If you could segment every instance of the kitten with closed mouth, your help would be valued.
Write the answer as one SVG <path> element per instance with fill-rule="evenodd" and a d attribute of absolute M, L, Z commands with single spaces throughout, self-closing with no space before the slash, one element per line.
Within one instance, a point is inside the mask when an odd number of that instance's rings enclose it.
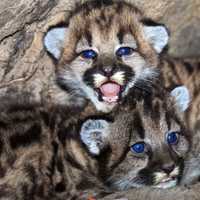
<path fill-rule="evenodd" d="M 114 170 L 111 176 L 107 181 L 108 186 L 114 189 L 120 190 L 124 190 L 136 187 L 140 187 L 151 186 L 155 188 L 168 188 L 176 186 L 180 181 L 184 167 L 184 161 L 190 148 L 190 132 L 187 128 L 183 118 L 184 112 L 187 108 L 189 104 L 189 98 L 187 88 L 183 87 L 178 87 L 173 90 L 170 97 L 168 97 L 167 101 L 163 101 L 162 97 L 157 96 L 157 97 L 139 100 L 136 98 L 136 109 L 119 115 L 116 120 L 115 124 L 110 127 L 112 133 L 119 134 L 118 132 L 122 131 L 126 124 L 130 124 L 131 119 L 131 125 L 130 138 L 125 153 L 122 157 L 122 161 Z M 181 99 L 179 95 L 183 95 L 187 98 Z"/>

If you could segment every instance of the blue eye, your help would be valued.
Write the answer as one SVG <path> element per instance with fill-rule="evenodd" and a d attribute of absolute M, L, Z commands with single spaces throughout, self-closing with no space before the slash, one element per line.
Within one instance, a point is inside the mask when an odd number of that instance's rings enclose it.
<path fill-rule="evenodd" d="M 145 149 L 145 143 L 143 142 L 139 142 L 134 144 L 131 146 L 131 151 L 135 153 L 143 153 Z"/>
<path fill-rule="evenodd" d="M 172 145 L 177 143 L 178 141 L 178 133 L 176 132 L 171 132 L 167 134 L 167 140 L 168 144 Z"/>
<path fill-rule="evenodd" d="M 132 48 L 128 47 L 121 47 L 116 51 L 116 55 L 119 57 L 126 56 L 132 54 L 133 50 Z"/>
<path fill-rule="evenodd" d="M 84 58 L 89 59 L 93 59 L 97 57 L 97 53 L 93 50 L 85 50 L 81 52 L 80 55 Z"/>

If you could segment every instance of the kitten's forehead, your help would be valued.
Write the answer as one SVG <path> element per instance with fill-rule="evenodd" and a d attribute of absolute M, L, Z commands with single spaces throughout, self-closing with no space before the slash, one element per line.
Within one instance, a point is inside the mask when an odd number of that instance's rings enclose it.
<path fill-rule="evenodd" d="M 107 27 L 107 30 L 109 30 L 110 26 L 116 22 L 116 26 L 120 24 L 120 23 L 124 25 L 124 27 L 131 24 L 132 22 L 136 21 L 141 18 L 142 15 L 140 11 L 135 7 L 131 4 L 129 4 L 123 1 L 124 2 L 115 2 L 109 1 L 108 0 L 109 4 L 105 1 L 104 2 L 100 1 L 88 1 L 74 10 L 71 16 L 71 19 L 78 23 L 85 22 L 89 26 L 90 24 L 94 25 L 95 24 L 104 29 Z M 98 3 L 98 2 L 102 2 L 103 3 Z"/>
<path fill-rule="evenodd" d="M 170 131 L 180 131 L 181 127 L 181 123 L 180 125 L 178 121 L 177 122 L 175 116 L 169 111 L 164 106 L 162 101 L 157 101 L 157 102 L 150 106 L 148 110 L 147 106 L 142 103 L 138 106 L 138 111 L 134 118 L 134 128 L 136 132 L 135 135 L 134 141 L 135 139 L 139 140 L 139 139 L 143 140 L 143 139 L 150 144 L 161 144 L 166 138 L 166 134 Z"/>
<path fill-rule="evenodd" d="M 134 37 L 131 33 L 124 33 L 121 37 L 117 30 L 111 28 L 110 31 L 107 32 L 107 34 L 102 34 L 102 33 L 99 29 L 99 27 L 96 27 L 94 26 L 92 31 L 91 31 L 87 33 L 91 36 L 87 37 L 86 38 L 84 34 L 78 42 L 76 48 L 78 52 L 85 49 L 92 48 L 96 50 L 100 53 L 114 53 L 115 50 L 121 46 L 129 46 L 135 49 L 137 46 L 136 41 Z"/>
<path fill-rule="evenodd" d="M 126 4 L 124 1 L 123 3 L 119 2 L 111 2 L 113 3 L 108 5 L 105 3 L 94 4 L 90 3 L 86 4 L 75 11 L 72 15 L 70 20 L 69 27 L 74 30 L 78 34 L 85 37 L 86 35 L 86 39 L 92 40 L 96 45 L 101 44 L 104 42 L 107 43 L 108 41 L 112 42 L 121 43 L 123 39 L 128 43 L 134 39 L 129 32 L 135 32 L 131 29 L 134 27 L 134 29 L 138 29 L 139 23 L 141 16 L 140 12 L 132 5 Z"/>

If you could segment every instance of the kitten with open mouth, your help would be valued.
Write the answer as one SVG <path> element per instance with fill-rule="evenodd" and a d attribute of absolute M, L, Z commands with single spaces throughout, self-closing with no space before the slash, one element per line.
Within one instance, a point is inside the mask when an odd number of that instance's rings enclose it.
<path fill-rule="evenodd" d="M 106 102 L 111 103 L 117 102 L 120 98 L 121 92 L 122 92 L 121 90 L 121 86 L 118 84 L 113 82 L 110 82 L 103 84 L 99 89 L 101 94 L 99 94 L 99 98 L 101 95 L 102 100 Z M 100 97 L 99 99 L 101 100 Z"/>
<path fill-rule="evenodd" d="M 75 105 L 84 105 L 88 100 L 92 102 L 98 111 L 108 113 L 128 96 L 132 88 L 137 87 L 142 87 L 142 89 L 158 78 L 159 74 L 157 70 L 160 63 L 160 59 L 159 55 L 167 44 L 169 36 L 166 27 L 160 24 L 149 22 L 136 7 L 126 2 L 110 1 L 88 1 L 74 10 L 66 22 L 62 23 L 61 26 L 53 27 L 48 31 L 44 37 L 44 45 L 46 50 L 52 57 L 56 65 L 56 79 L 59 86 L 68 92 L 71 102 Z"/>

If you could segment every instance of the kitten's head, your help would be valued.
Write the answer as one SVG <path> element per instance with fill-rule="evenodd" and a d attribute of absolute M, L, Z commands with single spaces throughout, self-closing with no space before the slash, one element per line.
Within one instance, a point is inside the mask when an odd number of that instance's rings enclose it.
<path fill-rule="evenodd" d="M 100 1 L 89 1 L 77 8 L 72 13 L 66 26 L 62 27 L 54 27 L 47 32 L 44 38 L 44 45 L 48 53 L 53 57 L 57 64 L 56 71 L 58 84 L 63 88 L 67 90 L 77 97 L 81 97 L 84 99 L 88 99 L 93 102 L 97 109 L 104 112 L 110 112 L 129 92 L 129 90 L 139 82 L 148 83 L 157 76 L 156 68 L 158 64 L 158 55 L 167 44 L 169 36 L 165 27 L 161 25 L 150 23 L 143 16 L 139 10 L 132 5 L 124 2 Z"/>
<path fill-rule="evenodd" d="M 112 176 L 108 181 L 108 183 L 111 187 L 116 188 L 121 190 L 133 187 L 141 187 L 149 185 L 159 188 L 168 188 L 174 186 L 178 183 L 180 177 L 183 169 L 183 161 L 189 149 L 190 142 L 188 137 L 189 133 L 182 120 L 183 111 L 188 107 L 189 100 L 188 91 L 183 87 L 179 87 L 172 91 L 171 95 L 176 97 L 170 98 L 165 102 L 159 98 L 145 100 L 137 103 L 137 109 L 129 115 L 133 115 L 132 131 L 127 151 L 122 162 L 115 169 Z M 111 127 L 111 132 L 122 131 L 124 129 L 118 130 L 118 124 L 113 124 Z"/>

